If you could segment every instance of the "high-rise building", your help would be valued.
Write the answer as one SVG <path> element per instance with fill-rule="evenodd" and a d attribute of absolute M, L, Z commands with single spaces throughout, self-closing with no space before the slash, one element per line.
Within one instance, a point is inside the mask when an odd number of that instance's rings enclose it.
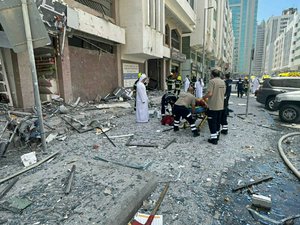
<path fill-rule="evenodd" d="M 183 76 L 190 75 L 193 77 L 200 77 L 204 79 L 204 81 L 208 81 L 210 76 L 210 70 L 215 67 L 221 69 L 223 73 L 231 72 L 232 64 L 233 44 L 232 15 L 229 5 L 228 0 L 202 0 L 200 1 L 195 1 L 195 10 L 197 17 L 197 21 L 194 32 L 190 35 L 185 36 L 183 39 L 183 53 L 186 54 L 187 58 L 183 68 Z"/>
<path fill-rule="evenodd" d="M 250 68 L 250 60 L 251 56 L 252 48 L 254 48 L 256 33 L 256 26 L 257 12 L 258 0 L 229 0 L 229 4 L 232 11 L 232 15 L 233 31 L 235 39 L 234 45 L 233 60 L 233 73 L 244 74 L 249 74 Z"/>
<path fill-rule="evenodd" d="M 300 64 L 298 59 L 300 58 L 298 50 L 299 50 L 300 42 L 299 43 L 300 38 L 299 31 L 300 31 L 299 27 L 300 17 L 298 13 L 294 13 L 292 19 L 282 33 L 275 39 L 274 44 L 274 52 L 272 68 L 272 72 L 275 73 L 290 71 L 294 70 L 298 70 Z"/>
<path fill-rule="evenodd" d="M 273 64 L 274 60 L 273 61 L 274 55 L 274 44 L 277 37 L 284 32 L 285 29 L 294 17 L 294 15 L 297 10 L 298 9 L 291 8 L 283 11 L 281 16 L 274 16 L 269 18 L 266 24 L 265 37 L 265 51 L 264 56 L 265 54 L 264 65 L 264 73 L 268 74 L 272 73 Z"/>
<path fill-rule="evenodd" d="M 255 53 L 254 57 L 253 68 L 252 73 L 256 75 L 261 75 L 263 72 L 263 64 L 265 48 L 264 41 L 265 43 L 265 21 L 262 21 L 260 25 L 257 26 L 257 33 L 256 38 Z"/>

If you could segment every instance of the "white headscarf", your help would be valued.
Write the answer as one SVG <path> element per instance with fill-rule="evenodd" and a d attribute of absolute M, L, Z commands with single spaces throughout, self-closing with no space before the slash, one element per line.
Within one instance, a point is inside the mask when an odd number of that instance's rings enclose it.
<path fill-rule="evenodd" d="M 143 73 L 139 79 L 139 82 L 141 82 L 146 78 L 147 78 L 146 74 Z"/>

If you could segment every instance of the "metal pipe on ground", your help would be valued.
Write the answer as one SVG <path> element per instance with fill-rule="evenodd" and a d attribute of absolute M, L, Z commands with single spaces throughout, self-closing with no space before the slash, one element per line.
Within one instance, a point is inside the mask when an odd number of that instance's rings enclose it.
<path fill-rule="evenodd" d="M 109 137 L 106 133 L 107 132 L 104 132 L 102 128 L 100 126 L 96 127 L 101 130 L 101 131 L 111 143 L 115 148 L 116 146 L 114 143 Z"/>
<path fill-rule="evenodd" d="M 155 215 L 159 208 L 169 188 L 169 183 L 167 183 L 164 188 L 160 195 L 160 196 L 157 202 L 156 203 L 155 207 L 151 213 L 145 224 L 142 224 L 135 220 L 130 224 L 133 225 L 151 225 L 154 219 Z"/>
<path fill-rule="evenodd" d="M 59 154 L 60 151 L 58 151 L 50 155 L 44 159 L 23 169 L 14 174 L 0 180 L 0 184 L 1 184 L 15 177 L 32 169 L 38 166 L 52 158 L 58 154 Z"/>
<path fill-rule="evenodd" d="M 18 180 L 20 178 L 16 177 L 15 177 L 12 182 L 7 185 L 0 194 L 0 200 L 5 196 L 7 192 L 11 189 Z"/>
<path fill-rule="evenodd" d="M 6 143 L 7 144 L 1 145 L 0 153 L 0 157 L 4 157 L 5 154 L 9 146 L 9 145 L 14 137 L 17 131 L 17 128 L 18 130 L 20 124 L 17 124 L 15 127 L 15 128 L 9 139 Z"/>
<path fill-rule="evenodd" d="M 74 176 L 76 167 L 74 164 L 71 169 L 70 173 L 67 180 L 67 184 L 64 192 L 65 194 L 69 194 L 71 191 L 72 184 L 74 179 Z"/>
<path fill-rule="evenodd" d="M 165 149 L 169 147 L 172 143 L 176 142 L 176 138 L 173 139 L 164 146 L 163 149 Z"/>

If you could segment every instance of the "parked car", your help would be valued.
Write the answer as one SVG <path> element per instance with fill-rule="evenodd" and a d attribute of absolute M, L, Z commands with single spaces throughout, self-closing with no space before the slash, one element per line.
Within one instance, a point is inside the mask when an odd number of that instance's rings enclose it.
<path fill-rule="evenodd" d="M 292 91 L 294 92 L 290 92 L 279 94 L 277 95 L 274 102 L 274 109 L 279 110 L 279 117 L 281 121 L 286 122 L 292 123 L 300 121 L 300 91 Z"/>
<path fill-rule="evenodd" d="M 257 92 L 257 99 L 256 97 L 257 102 L 264 104 L 266 109 L 270 110 L 271 111 L 275 111 L 274 106 L 274 102 L 276 95 L 287 92 L 294 91 L 300 91 L 300 77 L 272 77 L 272 78 L 264 80 L 263 84 L 262 84 Z"/>

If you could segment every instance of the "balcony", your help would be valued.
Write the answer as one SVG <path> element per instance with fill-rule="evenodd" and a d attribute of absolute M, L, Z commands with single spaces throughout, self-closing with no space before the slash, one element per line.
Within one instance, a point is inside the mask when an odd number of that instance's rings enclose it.
<path fill-rule="evenodd" d="M 100 18 L 84 11 L 79 9 L 75 9 L 68 7 L 67 8 L 67 13 L 68 17 L 67 24 L 71 29 L 92 35 L 92 36 L 107 40 L 113 42 L 111 43 L 125 44 L 125 30 L 122 28 L 114 24 L 108 20 L 104 18 Z"/>
<path fill-rule="evenodd" d="M 172 19 L 182 31 L 182 33 L 190 33 L 193 31 L 196 24 L 196 15 L 194 11 L 186 0 L 167 0 L 165 1 L 166 17 Z"/>

